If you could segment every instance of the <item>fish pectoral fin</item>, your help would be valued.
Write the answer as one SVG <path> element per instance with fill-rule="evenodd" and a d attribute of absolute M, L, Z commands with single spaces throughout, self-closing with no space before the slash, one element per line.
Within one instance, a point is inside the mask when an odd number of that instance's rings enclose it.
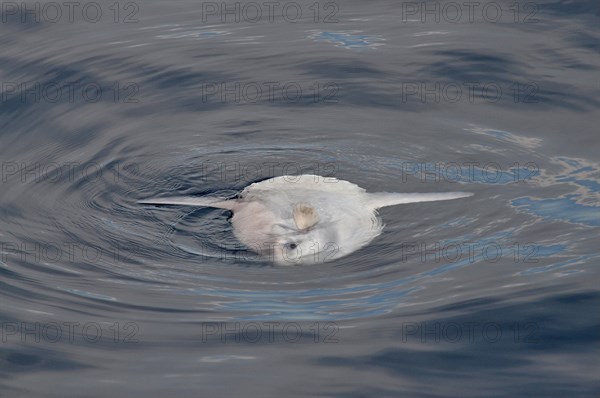
<path fill-rule="evenodd" d="M 428 193 L 394 193 L 380 192 L 370 194 L 367 203 L 372 208 L 377 209 L 382 207 L 403 204 L 425 202 L 451 200 L 473 196 L 473 193 L 463 192 Z"/>
<path fill-rule="evenodd" d="M 304 203 L 299 203 L 294 206 L 293 211 L 293 215 L 294 221 L 296 225 L 299 230 L 305 230 L 315 225 L 319 220 L 319 218 L 315 208 L 308 204 Z"/>
<path fill-rule="evenodd" d="M 139 201 L 137 203 L 141 204 L 164 205 L 178 205 L 198 207 L 209 207 L 220 208 L 230 210 L 234 210 L 237 202 L 236 200 L 230 200 L 225 198 L 211 197 L 178 196 L 180 197 L 170 197 L 152 198 Z"/>

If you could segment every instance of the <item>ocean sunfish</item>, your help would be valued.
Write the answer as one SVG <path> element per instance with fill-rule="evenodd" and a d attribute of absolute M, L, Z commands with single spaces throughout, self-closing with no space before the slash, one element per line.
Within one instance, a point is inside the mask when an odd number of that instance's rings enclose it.
<path fill-rule="evenodd" d="M 357 185 L 336 178 L 313 175 L 285 175 L 250 184 L 236 198 L 202 197 L 189 196 L 153 198 L 140 201 L 141 204 L 164 205 L 179 205 L 197 207 L 211 207 L 225 209 L 234 212 L 231 221 L 235 237 L 248 248 L 266 259 L 281 265 L 294 265 L 326 262 L 347 255 L 366 245 L 382 232 L 383 224 L 377 212 L 380 207 L 411 203 L 449 200 L 468 197 L 474 194 L 462 192 L 430 193 L 368 193 Z"/>

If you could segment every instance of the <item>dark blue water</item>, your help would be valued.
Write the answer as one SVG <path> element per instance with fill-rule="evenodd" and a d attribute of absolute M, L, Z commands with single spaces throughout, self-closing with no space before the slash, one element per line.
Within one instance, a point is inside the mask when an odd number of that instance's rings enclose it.
<path fill-rule="evenodd" d="M 43 397 L 157 396 L 334 397 L 558 396 L 591 397 L 598 396 L 599 289 L 600 166 L 598 128 L 600 97 L 600 6 L 594 1 L 485 2 L 470 6 L 449 2 L 346 1 L 342 2 L 216 3 L 183 1 L 92 2 L 70 8 L 60 3 L 2 3 L 0 143 L 0 396 Z M 226 210 L 182 207 L 148 208 L 135 202 L 158 195 L 234 195 L 250 183 L 276 176 L 303 173 L 337 177 L 375 192 L 474 192 L 475 197 L 449 202 L 413 204 L 381 209 L 385 230 L 370 245 L 338 260 L 305 266 L 278 266 L 266 262 L 235 241 Z"/>

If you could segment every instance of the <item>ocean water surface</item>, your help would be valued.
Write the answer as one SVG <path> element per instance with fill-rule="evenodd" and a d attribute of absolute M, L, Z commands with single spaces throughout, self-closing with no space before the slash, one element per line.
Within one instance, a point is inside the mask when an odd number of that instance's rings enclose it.
<path fill-rule="evenodd" d="M 598 128 L 600 117 L 600 4 L 593 0 L 485 1 L 473 7 L 446 1 L 405 2 L 375 1 L 248 3 L 247 2 L 148 1 L 142 2 L 84 2 L 72 8 L 53 2 L 3 3 L 1 16 L 0 192 L 0 397 L 238 396 L 251 397 L 398 397 L 599 396 L 599 304 L 600 166 Z M 304 266 L 269 264 L 235 240 L 227 211 L 210 208 L 141 206 L 138 200 L 161 195 L 234 196 L 249 184 L 276 176 L 305 173 L 348 180 L 372 192 L 473 192 L 475 196 L 454 201 L 411 204 L 381 209 L 385 231 L 367 246 L 343 258 Z"/>

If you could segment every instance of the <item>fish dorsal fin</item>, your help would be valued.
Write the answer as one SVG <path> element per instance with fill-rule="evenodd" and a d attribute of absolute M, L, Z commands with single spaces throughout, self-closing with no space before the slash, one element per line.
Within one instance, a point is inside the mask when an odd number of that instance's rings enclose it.
<path fill-rule="evenodd" d="M 377 193 L 372 193 L 368 194 L 367 205 L 374 209 L 378 209 L 382 207 L 402 204 L 426 202 L 451 200 L 473 196 L 473 193 L 463 192 L 424 193 L 395 193 L 379 192 Z"/>
<path fill-rule="evenodd" d="M 294 221 L 296 225 L 299 230 L 305 230 L 315 225 L 319 220 L 319 218 L 315 208 L 308 204 L 304 203 L 299 203 L 294 206 L 293 211 L 293 215 Z"/>
<path fill-rule="evenodd" d="M 213 197 L 204 197 L 182 196 L 177 197 L 168 197 L 154 198 L 137 201 L 141 204 L 164 205 L 179 205 L 197 207 L 209 207 L 220 208 L 234 211 L 238 203 L 236 200 L 229 200 L 225 198 Z"/>

